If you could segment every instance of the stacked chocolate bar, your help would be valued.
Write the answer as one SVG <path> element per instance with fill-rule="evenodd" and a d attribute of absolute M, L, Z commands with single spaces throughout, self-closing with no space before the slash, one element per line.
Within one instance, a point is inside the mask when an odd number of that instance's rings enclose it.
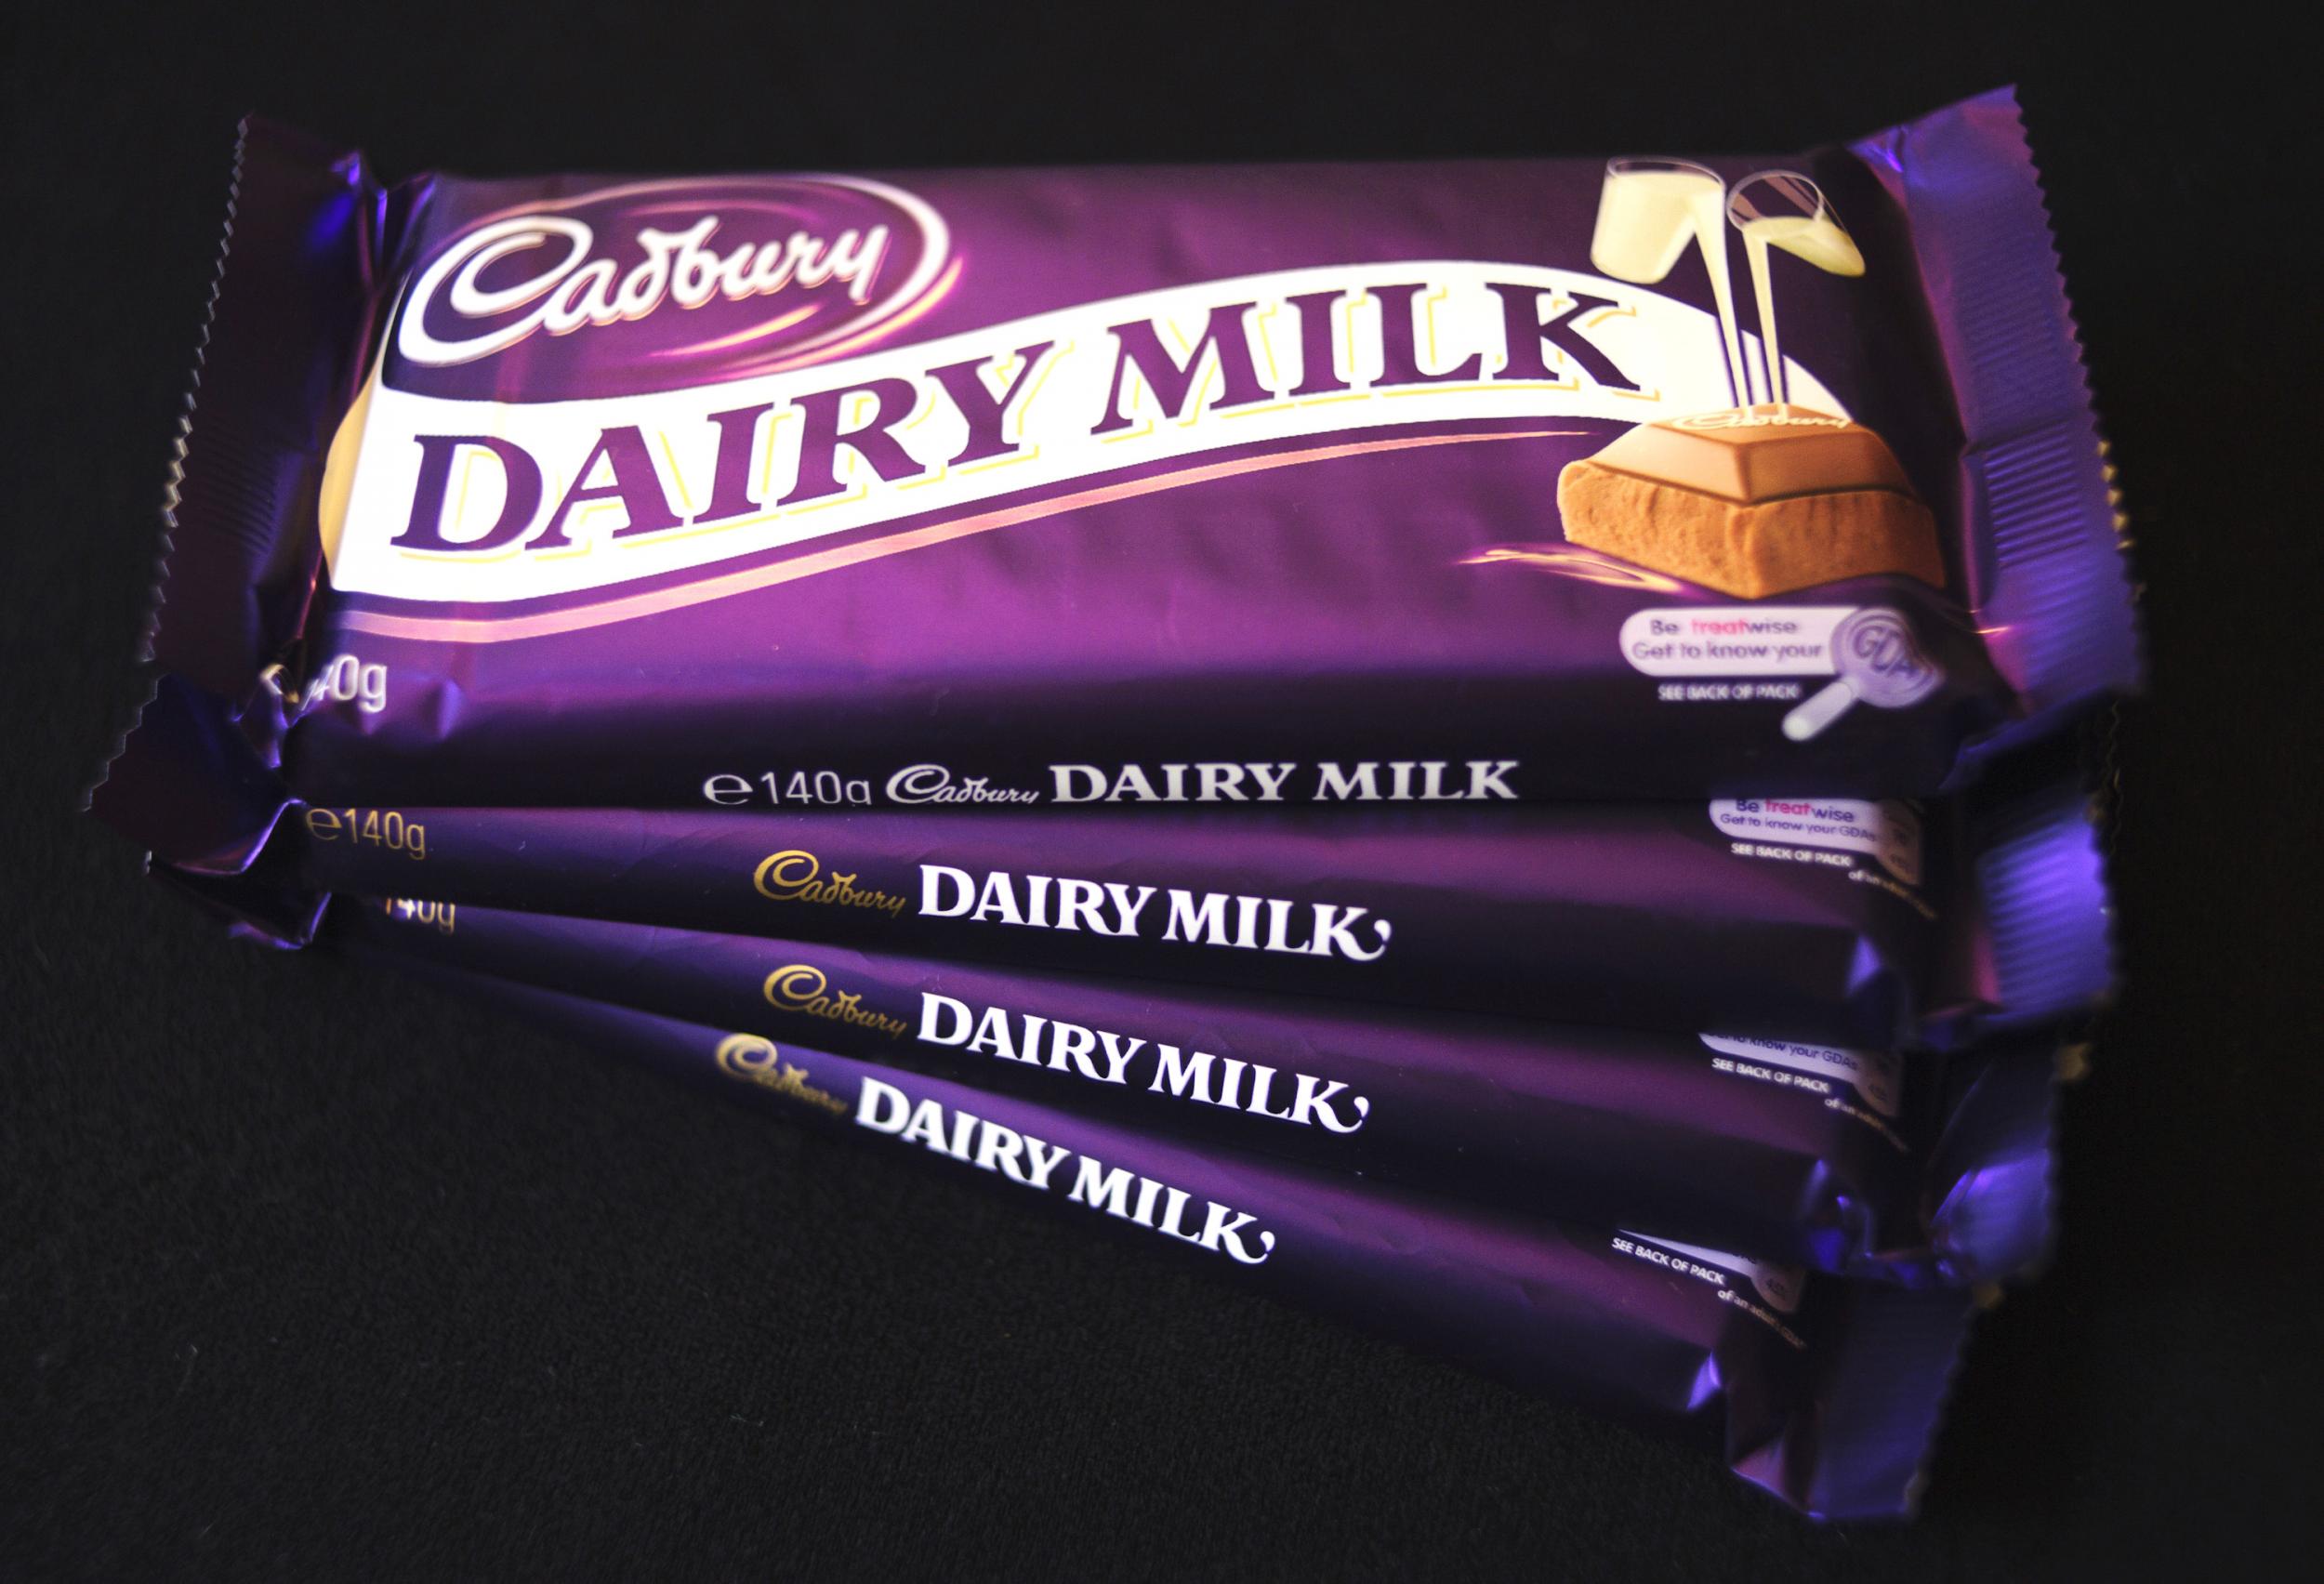
<path fill-rule="evenodd" d="M 1977 1288 L 2028 1276 L 2048 1247 L 2054 1052 L 2109 986 L 2105 883 L 2072 734 L 2136 680 L 2130 598 L 2096 428 L 2015 108 L 1998 94 L 1856 142 L 1774 162 L 1661 160 L 375 183 L 359 158 L 252 123 L 178 477 L 152 700 L 93 800 L 175 882 L 253 933 L 373 955 L 708 1084 L 1538 1387 L 1649 1416 L 1721 1421 L 1735 1470 L 1816 1515 L 1894 1513 L 1909 1503 Z"/>

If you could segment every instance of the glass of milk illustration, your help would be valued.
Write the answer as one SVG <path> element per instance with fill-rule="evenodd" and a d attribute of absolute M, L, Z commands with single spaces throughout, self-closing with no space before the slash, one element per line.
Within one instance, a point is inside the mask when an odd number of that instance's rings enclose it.
<path fill-rule="evenodd" d="M 1801 173 L 1778 170 L 1755 174 L 1737 185 L 1725 201 L 1726 217 L 1742 234 L 1753 286 L 1762 342 L 1768 399 L 1782 410 L 1788 408 L 1788 389 L 1772 294 L 1770 249 L 1780 249 L 1829 273 L 1845 277 L 1861 276 L 1865 271 L 1864 258 L 1815 183 Z"/>
<path fill-rule="evenodd" d="M 1726 360 L 1731 393 L 1737 407 L 1750 405 L 1750 393 L 1733 302 L 1731 278 L 1723 221 L 1726 200 L 1725 182 L 1715 171 L 1691 162 L 1657 159 L 1617 159 L 1606 166 L 1591 251 L 1592 268 L 1609 278 L 1648 286 L 1664 281 L 1691 244 L 1698 245 L 1710 277 Z"/>

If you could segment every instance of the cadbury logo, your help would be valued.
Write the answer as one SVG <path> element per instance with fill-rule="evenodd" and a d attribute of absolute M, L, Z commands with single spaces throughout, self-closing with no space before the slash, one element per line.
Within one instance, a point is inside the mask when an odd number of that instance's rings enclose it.
<path fill-rule="evenodd" d="M 810 1082 L 810 1075 L 804 1067 L 785 1061 L 773 1042 L 755 1034 L 738 1033 L 723 1037 L 713 1055 L 719 1068 L 732 1076 L 808 1102 L 838 1115 L 850 1110 L 846 1102 Z"/>
<path fill-rule="evenodd" d="M 1690 430 L 1711 430 L 1776 427 L 1814 427 L 1842 429 L 1855 428 L 1853 421 L 1785 406 L 1779 409 L 1762 406 L 1694 415 L 1670 420 L 1669 428 Z"/>
<path fill-rule="evenodd" d="M 834 874 L 823 878 L 818 857 L 803 850 L 787 850 L 769 856 L 759 865 L 754 874 L 754 889 L 768 899 L 872 909 L 899 917 L 907 905 L 908 898 L 877 890 L 856 887 L 856 874 Z"/>
<path fill-rule="evenodd" d="M 494 356 L 541 334 L 556 337 L 674 315 L 690 321 L 704 309 L 784 299 L 734 322 L 683 325 L 692 345 L 673 345 L 667 334 L 648 335 L 640 349 L 649 357 L 730 351 L 798 353 L 865 331 L 922 296 L 944 261 L 947 240 L 943 223 L 924 203 L 898 190 L 852 178 L 778 178 L 766 188 L 685 182 L 649 184 L 574 200 L 556 212 L 525 213 L 485 223 L 457 238 L 416 278 L 398 328 L 396 350 L 410 364 L 443 368 Z M 814 224 L 816 209 L 830 209 L 829 224 Z"/>
<path fill-rule="evenodd" d="M 859 991 L 831 991 L 826 974 L 810 964 L 791 964 L 775 969 L 763 983 L 764 999 L 779 1010 L 793 1010 L 847 1024 L 869 1028 L 892 1037 L 903 1036 L 909 1026 L 902 1020 L 863 1006 Z"/>

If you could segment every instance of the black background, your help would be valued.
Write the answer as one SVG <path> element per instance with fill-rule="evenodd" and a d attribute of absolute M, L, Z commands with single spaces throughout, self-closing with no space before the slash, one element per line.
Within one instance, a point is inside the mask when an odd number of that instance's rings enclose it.
<path fill-rule="evenodd" d="M 2305 56 L 2250 15 L 1944 5 L 1783 7 L 1340 6 L 1305 9 L 738 7 L 696 18 L 653 7 L 566 3 L 508 18 L 481 7 L 125 11 L 53 3 L 7 21 L 0 599 L 0 1577 L 1086 1576 L 2149 1577 L 2266 1562 L 2314 1538 L 2319 1115 L 2313 1017 L 2317 753 L 2318 256 L 2292 246 L 2323 173 Z M 1538 1403 L 887 1157 L 811 1139 L 334 958 L 241 948 L 139 876 L 139 855 L 72 811 L 127 705 L 164 468 L 213 257 L 234 119 L 254 106 L 369 151 L 379 169 L 835 168 L 1085 160 L 1784 150 L 1857 134 L 2013 79 L 2022 89 L 2137 536 L 2155 684 L 2121 719 L 2118 872 L 2127 988 L 2067 1113 L 2067 1234 L 2053 1274 L 1990 1315 L 1961 1386 L 1917 1525 L 1816 1529 L 1734 1480 L 1705 1451 Z"/>

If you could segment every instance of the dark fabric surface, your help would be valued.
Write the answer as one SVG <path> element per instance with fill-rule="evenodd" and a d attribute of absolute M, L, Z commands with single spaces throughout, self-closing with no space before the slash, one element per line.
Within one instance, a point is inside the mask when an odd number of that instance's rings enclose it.
<path fill-rule="evenodd" d="M 2313 1040 L 2317 599 L 2314 271 L 2281 231 L 2320 168 L 2311 95 L 2290 46 L 2212 7 L 2155 25 L 2067 7 L 1653 10 L 1362 6 L 1301 15 L 1139 7 L 1059 14 L 759 6 L 687 22 L 648 6 L 450 7 L 425 21 L 363 7 L 219 18 L 64 4 L 14 10 L 6 38 L 7 429 L 0 574 L 0 1577 L 2123 1577 L 2271 1567 L 2313 1537 L 2317 1065 Z M 138 874 L 138 855 L 72 811 L 127 703 L 163 472 L 216 238 L 234 117 L 254 106 L 369 150 L 383 170 L 765 166 L 1788 148 L 1870 129 L 2005 80 L 2021 81 L 2138 536 L 2157 683 L 2121 719 L 2119 882 L 2129 986 L 2067 1110 L 2067 1235 L 2053 1274 L 1989 1315 L 1961 1383 L 1917 1525 L 1818 1530 L 1736 1482 L 1703 1447 L 1596 1421 L 1240 1293 L 1147 1247 L 1105 1242 L 954 1181 L 816 1140 L 337 959 L 242 948 Z"/>

